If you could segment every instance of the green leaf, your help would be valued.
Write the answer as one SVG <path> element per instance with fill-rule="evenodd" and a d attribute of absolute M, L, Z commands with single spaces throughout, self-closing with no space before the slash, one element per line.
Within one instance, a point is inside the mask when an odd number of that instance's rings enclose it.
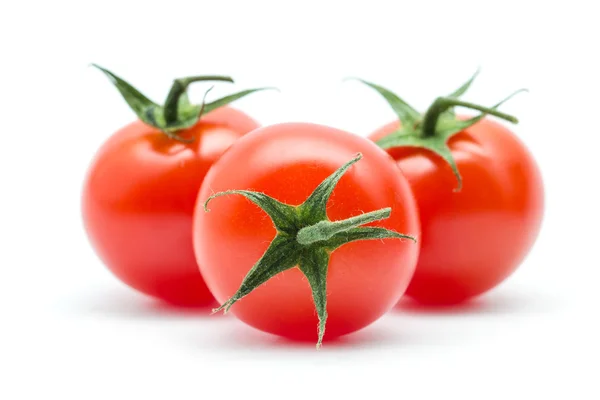
<path fill-rule="evenodd" d="M 185 92 L 180 95 L 178 104 L 178 108 L 179 114 L 182 119 L 187 119 L 192 117 L 197 114 L 197 106 L 193 105 L 190 101 L 187 92 Z M 212 87 L 208 90 L 212 89 Z"/>
<path fill-rule="evenodd" d="M 333 190 L 341 178 L 348 169 L 362 158 L 362 154 L 358 153 L 354 158 L 343 165 L 323 181 L 313 192 L 303 204 L 298 207 L 301 218 L 307 222 L 307 225 L 312 225 L 327 219 L 327 214 L 326 210 L 327 204 Z"/>
<path fill-rule="evenodd" d="M 152 101 L 127 82 L 112 72 L 96 64 L 91 65 L 104 73 L 119 91 L 124 99 L 130 107 L 141 120 L 146 123 L 153 126 L 156 119 L 155 116 L 155 112 L 161 107 Z"/>
<path fill-rule="evenodd" d="M 404 125 L 412 125 L 420 119 L 420 113 L 407 103 L 395 94 L 382 86 L 360 79 L 357 80 L 377 91 L 388 103 L 397 115 L 403 126 Z"/>
<path fill-rule="evenodd" d="M 423 148 L 431 151 L 444 159 L 450 166 L 457 179 L 458 185 L 456 190 L 460 190 L 462 187 L 462 179 L 450 150 L 446 143 L 449 137 L 442 133 L 439 133 L 434 136 L 425 137 L 409 134 L 411 135 L 396 135 L 392 134 L 379 140 L 377 143 L 382 149 L 405 147 Z M 457 121 L 457 123 L 462 122 L 468 125 L 466 121 Z"/>
<path fill-rule="evenodd" d="M 302 228 L 297 234 L 296 238 L 300 244 L 307 245 L 328 240 L 338 233 L 342 232 L 346 232 L 351 229 L 369 223 L 389 218 L 391 211 L 389 207 L 362 214 L 339 221 L 335 221 L 323 220 L 312 225 Z"/>
<path fill-rule="evenodd" d="M 436 146 L 431 148 L 437 155 L 443 158 L 450 167 L 457 181 L 457 187 L 453 190 L 457 192 L 462 189 L 462 178 L 450 149 L 445 143 L 440 143 Z"/>
<path fill-rule="evenodd" d="M 242 98 L 250 94 L 266 90 L 277 90 L 276 88 L 270 87 L 264 87 L 260 88 L 257 88 L 245 90 L 226 96 L 209 103 L 206 103 L 204 107 L 203 114 L 206 114 L 218 108 L 231 103 L 232 102 Z"/>
<path fill-rule="evenodd" d="M 332 251 L 343 245 L 354 241 L 367 240 L 398 239 L 407 239 L 416 242 L 416 238 L 414 236 L 398 233 L 394 231 L 383 228 L 373 227 L 357 227 L 344 232 L 338 233 L 326 242 L 325 246 Z"/>
<path fill-rule="evenodd" d="M 275 199 L 263 193 L 245 190 L 230 190 L 217 193 L 210 196 L 204 203 L 204 210 L 209 211 L 208 206 L 209 202 L 218 197 L 230 195 L 241 195 L 245 197 L 253 203 L 260 207 L 271 219 L 278 231 L 290 234 L 291 233 L 295 234 L 297 230 L 297 216 L 295 207 L 282 203 Z"/>
<path fill-rule="evenodd" d="M 318 330 L 318 341 L 316 347 L 320 348 L 325 334 L 326 322 L 328 317 L 327 308 L 327 278 L 328 266 L 330 258 L 328 251 L 323 248 L 319 248 L 307 253 L 300 259 L 299 268 L 307 278 L 311 287 L 312 294 L 319 321 Z"/>
<path fill-rule="evenodd" d="M 264 254 L 250 270 L 242 282 L 239 288 L 234 295 L 219 307 L 212 312 L 217 312 L 223 310 L 226 312 L 238 301 L 274 276 L 284 271 L 297 266 L 300 260 L 298 249 L 299 245 L 294 239 L 287 236 L 278 234 L 273 240 Z"/>
<path fill-rule="evenodd" d="M 401 128 L 400 130 L 393 133 L 384 137 L 376 142 L 377 145 L 383 149 L 386 149 L 398 147 L 425 147 L 423 144 L 423 139 L 411 131 Z"/>
<path fill-rule="evenodd" d="M 466 120 L 447 120 L 441 123 L 443 121 L 438 121 L 437 131 L 437 135 L 441 136 L 447 139 L 454 135 L 475 124 L 488 115 L 493 111 L 495 111 L 503 104 L 519 93 L 526 92 L 526 89 L 521 89 L 514 92 L 505 98 L 477 116 L 471 118 Z M 504 114 L 499 117 L 509 120 L 509 122 L 518 123 L 517 118 Z"/>
<path fill-rule="evenodd" d="M 458 98 L 462 96 L 470 87 L 475 79 L 479 74 L 481 69 L 477 69 L 475 73 L 473 74 L 471 78 L 455 91 L 448 95 L 448 97 Z"/>
<path fill-rule="evenodd" d="M 475 79 L 480 73 L 480 69 L 477 69 L 476 71 L 469 80 L 456 90 L 447 96 L 451 98 L 458 98 L 462 96 L 470 87 Z M 449 108 L 447 111 L 443 112 L 441 116 L 451 118 L 455 117 L 455 112 L 453 108 Z"/>

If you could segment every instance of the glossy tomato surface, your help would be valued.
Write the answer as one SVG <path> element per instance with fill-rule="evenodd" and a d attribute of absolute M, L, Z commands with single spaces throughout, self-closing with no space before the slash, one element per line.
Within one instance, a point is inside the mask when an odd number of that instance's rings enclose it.
<path fill-rule="evenodd" d="M 519 139 L 505 127 L 490 119 L 484 119 L 450 139 L 449 145 L 463 180 L 462 190 L 456 193 L 457 182 L 448 164 L 438 156 L 426 150 L 407 148 L 393 148 L 388 151 L 409 181 L 418 204 L 422 229 L 421 254 L 414 277 L 406 294 L 423 303 L 442 304 L 457 303 L 486 292 L 507 278 L 520 264 L 536 240 L 541 224 L 544 206 L 543 185 L 539 169 L 530 153 Z M 397 129 L 399 125 L 395 122 L 382 127 L 370 137 L 375 141 Z"/>
<path fill-rule="evenodd" d="M 420 231 L 415 202 L 406 179 L 399 174 L 393 160 L 373 143 L 363 138 L 332 128 L 312 124 L 290 123 L 261 128 L 239 140 L 210 170 L 200 190 L 194 224 L 194 247 L 202 273 L 210 289 L 221 304 L 235 293 L 244 277 L 265 251 L 276 233 L 273 223 L 264 211 L 243 197 L 234 195 L 216 198 L 209 204 L 210 212 L 203 211 L 203 203 L 212 193 L 233 189 L 247 189 L 264 193 L 292 206 L 301 204 L 327 176 L 361 152 L 364 158 L 349 169 L 336 186 L 328 203 L 329 220 L 338 220 L 387 207 L 392 207 L 391 218 L 372 224 L 418 237 Z M 385 239 L 349 243 L 334 251 L 330 261 L 327 280 L 327 339 L 361 329 L 376 320 L 396 303 L 404 292 L 413 273 L 418 255 L 419 245 L 407 240 Z M 277 275 L 234 305 L 230 311 L 241 320 L 261 330 L 294 339 L 316 340 L 318 321 L 308 282 L 297 267 Z"/>
<path fill-rule="evenodd" d="M 258 127 L 256 122 L 241 112 L 229 107 L 223 107 L 207 114 L 193 127 L 179 134 L 187 138 L 196 138 L 191 145 L 176 141 L 140 121 L 134 122 L 115 133 L 99 150 L 90 167 L 84 184 L 82 210 L 86 231 L 96 252 L 111 271 L 126 284 L 144 293 L 175 304 L 189 306 L 206 304 L 214 301 L 198 270 L 192 246 L 192 215 L 199 188 L 209 168 L 231 144 L 244 134 Z"/>

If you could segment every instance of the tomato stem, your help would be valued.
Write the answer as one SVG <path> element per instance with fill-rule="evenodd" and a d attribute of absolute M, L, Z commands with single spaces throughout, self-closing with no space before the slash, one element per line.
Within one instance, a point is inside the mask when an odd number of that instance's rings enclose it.
<path fill-rule="evenodd" d="M 436 154 L 445 160 L 451 168 L 457 180 L 458 187 L 454 191 L 460 191 L 462 187 L 462 179 L 452 152 L 448 144 L 450 138 L 477 123 L 488 115 L 493 115 L 513 123 L 518 123 L 517 117 L 496 110 L 500 106 L 517 94 L 527 90 L 521 89 L 514 92 L 492 107 L 485 107 L 473 103 L 461 101 L 457 98 L 466 93 L 479 73 L 478 69 L 470 79 L 449 95 L 438 97 L 431 105 L 422 117 L 403 100 L 389 90 L 371 82 L 362 81 L 363 83 L 377 91 L 389 104 L 396 113 L 400 121 L 400 126 L 397 130 L 378 140 L 377 144 L 384 149 L 406 147 L 426 149 Z M 481 114 L 465 120 L 457 117 L 453 109 L 456 106 L 463 107 L 481 111 Z"/>
<path fill-rule="evenodd" d="M 174 80 L 165 102 L 164 109 L 164 116 L 166 124 L 170 125 L 177 122 L 179 119 L 179 104 L 181 96 L 187 91 L 188 86 L 192 83 L 202 81 L 220 81 L 233 83 L 234 82 L 232 78 L 227 76 L 219 76 L 215 75 L 213 76 L 195 76 L 177 79 Z"/>
<path fill-rule="evenodd" d="M 438 97 L 431 105 L 426 112 L 423 118 L 422 129 L 420 130 L 421 136 L 425 138 L 435 136 L 436 132 L 437 122 L 441 114 L 448 110 L 450 107 L 459 106 L 480 111 L 487 115 L 492 115 L 503 119 L 513 123 L 518 123 L 518 119 L 513 116 L 496 110 L 491 108 L 460 100 L 452 97 Z"/>
<path fill-rule="evenodd" d="M 274 88 L 256 88 L 239 91 L 206 104 L 206 91 L 202 104 L 191 104 L 186 92 L 190 83 L 202 81 L 216 81 L 233 82 L 232 77 L 215 75 L 186 77 L 174 80 L 164 106 L 155 103 L 126 81 L 112 72 L 96 64 L 91 65 L 103 72 L 117 89 L 132 110 L 142 122 L 155 128 L 170 138 L 185 143 L 192 143 L 193 139 L 182 138 L 177 132 L 190 128 L 196 124 L 204 113 L 208 113 L 214 110 L 255 92 Z"/>

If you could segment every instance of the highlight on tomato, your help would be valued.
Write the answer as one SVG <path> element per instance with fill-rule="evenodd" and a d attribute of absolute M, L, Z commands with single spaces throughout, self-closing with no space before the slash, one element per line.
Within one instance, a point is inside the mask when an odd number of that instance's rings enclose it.
<path fill-rule="evenodd" d="M 316 340 L 319 347 L 324 337 L 329 339 L 361 329 L 375 321 L 398 302 L 411 278 L 418 258 L 419 245 L 413 241 L 420 233 L 416 204 L 407 181 L 398 171 L 392 159 L 369 140 L 329 127 L 305 123 L 287 123 L 260 128 L 237 141 L 211 169 L 203 182 L 197 202 L 193 230 L 195 252 L 204 280 L 221 305 L 220 310 L 229 311 L 247 324 L 270 333 L 297 340 Z"/>
<path fill-rule="evenodd" d="M 508 128 L 487 116 L 495 116 L 513 123 L 519 122 L 515 117 L 498 111 L 498 107 L 516 93 L 490 108 L 459 100 L 475 79 L 477 72 L 470 80 L 448 96 L 438 97 L 423 115 L 395 94 L 377 84 L 361 81 L 382 95 L 398 116 L 398 120 L 385 125 L 371 134 L 370 138 L 394 158 L 402 174 L 407 177 L 418 204 L 422 233 L 420 258 L 413 278 L 407 290 L 407 295 L 424 304 L 456 304 L 486 292 L 505 280 L 520 264 L 532 247 L 538 235 L 543 217 L 544 199 L 543 183 L 539 169 L 530 151 Z M 474 117 L 455 114 L 454 107 L 464 107 L 482 112 Z"/>
<path fill-rule="evenodd" d="M 86 231 L 93 248 L 112 273 L 129 286 L 143 293 L 177 305 L 190 306 L 210 304 L 214 301 L 198 270 L 192 246 L 192 215 L 199 188 L 208 170 L 230 145 L 243 135 L 259 126 L 257 122 L 242 112 L 226 106 L 231 102 L 263 88 L 242 91 L 211 102 L 191 103 L 186 93 L 189 84 L 202 81 L 233 82 L 228 76 L 197 76 L 175 79 L 163 106 L 156 104 L 115 74 L 101 67 L 95 66 L 109 78 L 139 119 L 114 133 L 99 149 L 90 166 L 83 186 L 82 213 Z"/>

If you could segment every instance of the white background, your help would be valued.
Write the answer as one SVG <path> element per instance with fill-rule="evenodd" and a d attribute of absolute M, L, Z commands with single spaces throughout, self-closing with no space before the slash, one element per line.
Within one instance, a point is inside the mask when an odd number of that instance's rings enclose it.
<path fill-rule="evenodd" d="M 259 397 L 288 399 L 364 397 L 405 399 L 436 398 L 484 399 L 537 398 L 548 395 L 581 399 L 600 399 L 597 379 L 600 264 L 597 257 L 599 212 L 598 176 L 600 65 L 597 56 L 600 31 L 592 1 L 356 1 L 228 1 L 51 1 L 4 1 L 0 7 L 0 177 L 0 399 L 158 399 Z M 482 73 L 465 99 L 490 105 L 519 87 L 528 87 L 531 93 L 518 96 L 502 109 L 522 119 L 514 129 L 533 151 L 543 171 L 547 192 L 547 210 L 541 235 L 529 258 L 507 282 L 466 308 L 425 312 L 407 307 L 391 313 L 368 328 L 318 352 L 310 345 L 294 345 L 254 330 L 232 318 L 166 308 L 126 288 L 103 268 L 85 239 L 78 211 L 82 177 L 93 153 L 110 134 L 135 117 L 103 75 L 87 66 L 91 61 L 106 66 L 127 79 L 152 98 L 162 101 L 173 77 L 211 73 L 230 74 L 238 81 L 236 88 L 277 85 L 282 93 L 259 93 L 235 104 L 264 124 L 291 121 L 311 121 L 365 134 L 395 117 L 377 94 L 353 82 L 341 82 L 347 76 L 359 76 L 386 85 L 423 110 L 434 97 L 451 91 L 481 65 Z M 204 88 L 200 85 L 191 91 L 197 101 Z M 233 90 L 223 85 L 213 95 Z"/>

